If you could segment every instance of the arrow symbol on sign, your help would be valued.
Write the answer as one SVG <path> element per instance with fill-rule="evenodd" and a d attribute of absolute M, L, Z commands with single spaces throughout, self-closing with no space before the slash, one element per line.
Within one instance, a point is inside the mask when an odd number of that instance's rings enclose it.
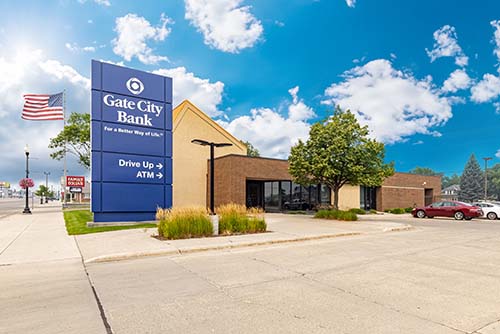
<path fill-rule="evenodd" d="M 155 175 L 160 179 L 163 177 L 163 174 L 160 172 Z"/>
<path fill-rule="evenodd" d="M 155 166 L 159 169 L 162 169 L 163 167 L 164 166 L 160 163 L 159 163 Z"/>

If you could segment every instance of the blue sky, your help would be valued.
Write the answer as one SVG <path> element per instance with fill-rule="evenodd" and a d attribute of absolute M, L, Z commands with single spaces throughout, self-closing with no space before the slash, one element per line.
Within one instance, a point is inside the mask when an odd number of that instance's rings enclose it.
<path fill-rule="evenodd" d="M 500 79 L 498 69 L 500 54 L 500 8 L 499 1 L 457 1 L 335 0 L 242 1 L 238 0 L 173 0 L 167 1 L 62 0 L 58 1 L 1 1 L 0 6 L 0 110 L 0 180 L 15 182 L 22 177 L 23 149 L 25 142 L 32 147 L 34 179 L 43 180 L 43 171 L 51 171 L 51 177 L 62 174 L 62 163 L 50 161 L 47 142 L 61 127 L 60 122 L 29 123 L 20 119 L 23 93 L 51 93 L 66 89 L 68 93 L 68 111 L 89 112 L 90 59 L 98 59 L 172 76 L 174 80 L 174 105 L 189 99 L 241 139 L 249 140 L 266 156 L 287 158 L 290 146 L 300 138 L 306 139 L 309 124 L 326 117 L 336 103 L 355 112 L 360 122 L 369 126 L 374 137 L 386 143 L 386 161 L 395 161 L 397 171 L 407 171 L 417 166 L 429 167 L 447 174 L 460 173 L 470 155 L 494 157 L 493 163 L 499 162 Z M 71 157 L 70 174 L 86 173 Z"/>

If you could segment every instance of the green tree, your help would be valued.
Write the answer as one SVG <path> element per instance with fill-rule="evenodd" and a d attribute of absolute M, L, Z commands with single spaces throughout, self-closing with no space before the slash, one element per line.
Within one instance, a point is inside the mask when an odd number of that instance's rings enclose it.
<path fill-rule="evenodd" d="M 253 146 L 249 141 L 245 141 L 243 142 L 247 147 L 247 156 L 252 157 L 260 157 L 260 153 L 258 149 Z"/>
<path fill-rule="evenodd" d="M 460 182 L 459 200 L 463 201 L 470 202 L 483 198 L 484 194 L 483 173 L 478 162 L 473 153 L 465 166 Z"/>
<path fill-rule="evenodd" d="M 488 168 L 488 193 L 489 197 L 492 197 L 496 199 L 500 199 L 500 164 L 496 164 L 490 168 Z"/>
<path fill-rule="evenodd" d="M 49 190 L 49 188 L 44 185 L 40 185 L 38 189 L 35 191 L 35 195 L 38 196 L 52 197 L 54 196 L 53 192 Z"/>
<path fill-rule="evenodd" d="M 353 185 L 380 186 L 386 177 L 394 173 L 393 163 L 385 164 L 384 159 L 385 151 L 384 144 L 369 138 L 369 131 L 367 126 L 360 126 L 355 117 L 349 110 L 344 111 L 337 107 L 332 116 L 323 121 L 312 125 L 309 134 L 309 139 L 305 142 L 299 140 L 298 144 L 292 147 L 289 159 L 289 171 L 295 182 L 305 185 L 317 183 L 327 184 L 332 190 L 334 198 L 334 207 L 338 209 L 339 190 L 347 183 Z"/>
<path fill-rule="evenodd" d="M 426 176 L 441 176 L 444 174 L 442 173 L 436 172 L 433 170 L 429 168 L 425 167 L 415 167 L 413 170 L 409 171 L 409 173 L 414 174 Z"/>
<path fill-rule="evenodd" d="M 90 141 L 90 114 L 71 113 L 63 130 L 54 138 L 50 138 L 49 148 L 56 150 L 50 154 L 51 158 L 58 160 L 64 159 L 65 152 L 73 154 L 78 158 L 78 162 L 83 166 L 88 169 L 90 168 L 90 152 L 91 148 Z"/>
<path fill-rule="evenodd" d="M 443 176 L 442 179 L 442 187 L 443 189 L 448 187 L 452 185 L 459 185 L 460 183 L 461 176 L 455 173 L 451 176 Z"/>

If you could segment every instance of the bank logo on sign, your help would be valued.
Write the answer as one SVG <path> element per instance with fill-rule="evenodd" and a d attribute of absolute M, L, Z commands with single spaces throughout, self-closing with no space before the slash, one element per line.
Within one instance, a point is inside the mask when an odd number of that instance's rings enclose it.
<path fill-rule="evenodd" d="M 144 88 L 144 84 L 138 79 L 134 77 L 132 77 L 126 82 L 126 86 L 127 88 L 132 94 L 137 95 L 143 92 Z"/>

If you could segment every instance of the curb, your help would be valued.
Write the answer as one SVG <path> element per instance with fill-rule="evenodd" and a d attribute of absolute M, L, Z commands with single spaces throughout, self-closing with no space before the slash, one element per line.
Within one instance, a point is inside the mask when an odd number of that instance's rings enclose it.
<path fill-rule="evenodd" d="M 182 248 L 174 250 L 162 250 L 145 252 L 125 253 L 121 253 L 99 256 L 85 260 L 84 261 L 85 264 L 96 263 L 110 262 L 141 258 L 146 257 L 173 255 L 179 255 L 218 250 L 235 249 L 255 246 L 259 246 L 290 243 L 326 239 L 341 237 L 357 236 L 365 234 L 358 232 L 351 232 L 349 233 L 345 233 L 295 238 L 291 239 L 273 240 L 258 242 L 252 242 L 237 244 L 233 244 L 214 246 L 191 248 Z"/>
<path fill-rule="evenodd" d="M 401 227 L 387 228 L 383 229 L 382 233 L 383 232 L 392 232 L 407 231 L 414 230 L 415 228 L 414 226 L 410 225 L 405 225 Z"/>
<path fill-rule="evenodd" d="M 366 235 L 372 233 L 358 232 L 349 232 L 345 233 L 331 234 L 306 237 L 301 237 L 289 239 L 273 240 L 258 242 L 250 242 L 238 244 L 228 244 L 202 247 L 169 249 L 152 251 L 128 253 L 119 253 L 94 257 L 83 261 L 85 264 L 98 263 L 112 262 L 137 259 L 147 257 L 190 254 L 211 251 L 235 249 L 257 246 L 262 246 L 310 241 L 317 240 Z M 391 232 L 396 232 L 414 230 L 415 228 L 409 224 L 401 227 L 387 228 L 382 230 L 382 233 Z"/>

